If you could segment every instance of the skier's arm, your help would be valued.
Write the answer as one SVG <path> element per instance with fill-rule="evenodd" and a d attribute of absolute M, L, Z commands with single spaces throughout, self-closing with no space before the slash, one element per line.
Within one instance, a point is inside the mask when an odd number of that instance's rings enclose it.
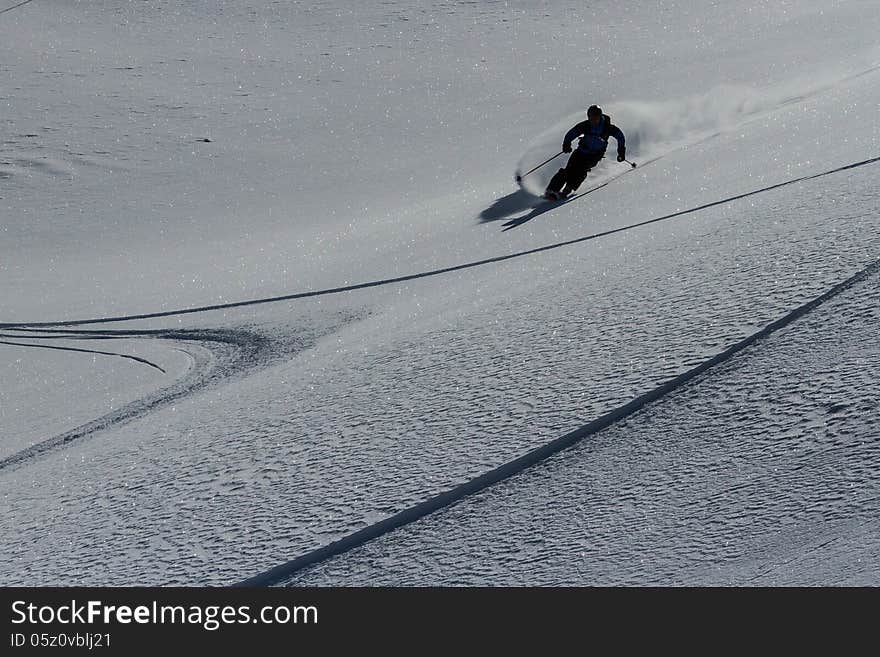
<path fill-rule="evenodd" d="M 581 122 L 568 131 L 564 137 L 563 148 L 563 152 L 571 152 L 571 145 L 574 140 L 585 133 L 587 129 L 586 122 Z"/>
<path fill-rule="evenodd" d="M 618 155 L 617 160 L 621 162 L 626 158 L 625 137 L 622 131 L 617 126 L 613 125 L 609 125 L 609 135 L 614 137 L 616 139 L 618 146 Z"/>

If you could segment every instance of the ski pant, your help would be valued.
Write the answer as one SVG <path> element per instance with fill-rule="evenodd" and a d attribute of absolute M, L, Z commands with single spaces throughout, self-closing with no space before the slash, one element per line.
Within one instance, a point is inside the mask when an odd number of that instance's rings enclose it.
<path fill-rule="evenodd" d="M 586 153 L 576 148 L 572 153 L 567 163 L 565 168 L 560 169 L 553 177 L 548 185 L 547 190 L 557 192 L 561 191 L 566 184 L 569 190 L 574 191 L 581 185 L 586 177 L 588 172 L 604 157 L 604 153 Z"/>

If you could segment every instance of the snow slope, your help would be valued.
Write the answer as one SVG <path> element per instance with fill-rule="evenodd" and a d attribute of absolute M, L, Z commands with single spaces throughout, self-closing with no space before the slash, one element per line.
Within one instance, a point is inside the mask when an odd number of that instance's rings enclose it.
<path fill-rule="evenodd" d="M 5 341 L 79 347 L 141 357 L 165 368 L 116 357 L 0 344 L 0 364 L 8 373 L 0 393 L 3 582 L 10 584 L 234 583 L 361 529 L 559 437 L 690 369 L 878 259 L 876 158 L 880 153 L 877 15 L 870 2 L 739 3 L 736 7 L 701 2 L 619 3 L 327 3 L 199 2 L 135 4 L 38 1 L 0 16 L 6 87 L 0 149 L 0 266 L 4 282 L 0 316 Z M 592 102 L 600 102 L 627 133 L 638 168 L 551 212 L 513 184 L 514 168 L 552 156 L 562 131 Z M 825 567 L 824 582 L 855 572 L 846 557 L 872 554 L 871 527 L 856 526 L 836 546 L 840 568 Z M 251 300 L 254 304 L 134 320 L 24 329 L 23 323 L 119 318 Z M 578 572 L 571 581 L 655 581 L 671 572 L 660 560 L 629 580 L 613 568 Z M 546 580 L 553 580 L 571 542 L 549 522 Z M 578 486 L 580 473 L 566 461 L 552 470 L 560 486 Z M 779 367 L 795 358 L 781 340 L 761 347 Z M 717 535 L 707 531 L 705 516 L 682 519 L 707 536 L 722 536 L 733 522 L 720 515 Z M 858 499 L 870 500 L 877 464 L 867 460 Z M 627 166 L 607 161 L 584 186 L 600 184 Z M 865 340 L 877 333 L 870 314 L 850 327 Z M 628 426 L 614 431 L 620 449 L 642 434 Z M 803 556 L 796 544 L 779 536 L 777 554 Z M 734 371 L 714 375 L 736 391 L 744 380 Z M 272 302 L 270 298 L 350 287 L 355 289 Z M 676 582 L 707 581 L 692 563 Z M 619 459 L 605 476 L 626 481 L 626 463 Z M 760 518 L 784 518 L 787 508 L 768 505 Z M 503 581 L 508 574 L 495 568 L 481 582 Z M 729 457 L 746 463 L 750 452 L 731 449 Z M 729 554 L 707 551 L 723 565 Z M 676 554 L 693 555 L 683 540 Z"/>
<path fill-rule="evenodd" d="M 877 293 L 880 269 L 827 304 L 658 402 L 542 464 L 445 510 L 286 581 L 292 585 L 480 585 L 487 581 L 502 585 L 875 585 L 880 546 L 876 508 L 880 486 L 876 472 L 880 463 L 880 394 L 874 378 L 880 362 L 880 346 L 875 339 L 880 303 Z"/>

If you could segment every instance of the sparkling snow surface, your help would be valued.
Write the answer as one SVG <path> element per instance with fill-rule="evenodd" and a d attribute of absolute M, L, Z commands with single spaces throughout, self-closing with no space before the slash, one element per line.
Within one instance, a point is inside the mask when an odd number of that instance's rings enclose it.
<path fill-rule="evenodd" d="M 715 355 L 880 259 L 880 162 L 767 188 L 880 156 L 880 15 L 873 1 L 772 3 L 576 2 L 81 2 L 37 0 L 0 17 L 0 278 L 0 582 L 9 585 L 230 584 L 276 566 L 438 494 L 590 422 Z M 658 402 L 535 468 L 292 579 L 295 584 L 657 584 L 760 583 L 878 584 L 879 282 L 875 274 Z M 530 195 L 554 172 L 550 164 L 519 190 L 512 176 L 554 154 L 564 131 L 597 101 L 626 133 L 634 170 L 607 157 L 581 188 L 590 194 L 551 209 Z M 324 290 L 411 275 L 412 279 L 339 293 L 156 318 L 23 329 L 20 323 L 107 319 Z M 607 236 L 602 233 L 727 199 L 731 201 Z M 520 256 L 433 275 L 429 272 L 512 254 Z M 597 238 L 536 253 L 526 251 L 593 235 Z"/>
<path fill-rule="evenodd" d="M 876 329 L 880 316 L 880 276 L 876 275 L 833 302 L 632 417 L 536 467 L 440 512 L 296 577 L 290 584 L 376 585 L 501 584 L 583 585 L 667 584 L 876 585 L 880 551 L 880 521 L 876 512 L 880 491 L 880 393 L 875 382 L 880 360 Z"/>

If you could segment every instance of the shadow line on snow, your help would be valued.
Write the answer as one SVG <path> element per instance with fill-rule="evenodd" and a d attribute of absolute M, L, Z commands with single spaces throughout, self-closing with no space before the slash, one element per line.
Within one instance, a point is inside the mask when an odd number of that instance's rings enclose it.
<path fill-rule="evenodd" d="M 482 491 L 539 463 L 612 425 L 625 419 L 692 381 L 712 368 L 727 361 L 740 352 L 793 322 L 849 288 L 880 272 L 880 258 L 847 279 L 835 285 L 822 294 L 790 311 L 778 319 L 689 370 L 577 429 L 452 489 L 437 495 L 331 543 L 240 582 L 233 586 L 270 586 L 284 582 L 305 569 L 340 555 L 433 513 L 448 507 L 464 498 Z"/>
<path fill-rule="evenodd" d="M 0 14 L 4 14 L 11 11 L 28 4 L 34 0 L 24 0 L 19 3 L 1 10 L 0 9 Z"/>
<path fill-rule="evenodd" d="M 479 215 L 480 224 L 510 218 L 517 213 L 527 209 L 532 209 L 529 214 L 514 218 L 504 224 L 505 230 L 517 226 L 559 206 L 564 205 L 606 186 L 627 173 L 631 172 L 635 168 L 629 167 L 619 172 L 613 173 L 602 182 L 584 191 L 561 201 L 553 201 L 540 197 L 535 196 L 521 189 L 498 199 L 488 208 L 482 211 Z M 663 156 L 658 156 L 641 163 L 642 168 L 647 165 L 656 161 Z M 590 180 L 598 174 L 591 177 L 589 175 L 585 182 Z"/>
<path fill-rule="evenodd" d="M 522 189 L 519 189 L 494 201 L 489 207 L 480 212 L 479 219 L 482 224 L 507 218 L 526 209 L 530 208 L 534 209 L 544 205 L 546 201 L 529 193 Z"/>
<path fill-rule="evenodd" d="M 503 224 L 503 232 L 513 229 L 545 213 L 564 205 L 575 201 L 585 196 L 603 188 L 621 176 L 634 169 L 629 170 L 610 179 L 586 191 L 561 201 L 544 201 L 540 206 L 536 207 L 529 213 L 521 217 L 515 218 Z"/>
<path fill-rule="evenodd" d="M 28 464 L 35 459 L 65 448 L 100 431 L 136 420 L 153 411 L 237 376 L 241 376 L 266 367 L 307 347 L 310 341 L 300 337 L 284 340 L 246 329 L 167 329 L 102 331 L 78 330 L 39 331 L 58 335 L 28 335 L 33 329 L 15 329 L 28 339 L 102 339 L 147 338 L 164 339 L 197 344 L 206 350 L 182 350 L 193 359 L 194 365 L 184 377 L 167 386 L 86 423 L 20 450 L 0 459 L 0 473 Z M 23 345 L 27 346 L 62 349 L 51 345 Z M 73 351 L 88 351 L 72 348 L 68 348 Z"/>
<path fill-rule="evenodd" d="M 149 319 L 198 313 L 321 296 L 376 287 L 444 274 L 544 252 L 592 240 L 697 212 L 798 183 L 879 162 L 880 157 L 875 157 L 818 173 L 800 177 L 652 219 L 581 237 L 527 250 L 413 274 L 332 288 L 290 294 L 265 298 L 148 313 L 96 318 L 33 322 L 12 322 L 0 323 L 0 329 L 12 329 L 20 327 L 44 327 L 107 323 Z M 565 201 L 574 201 L 584 194 Z"/>
<path fill-rule="evenodd" d="M 0 344 L 16 346 L 85 353 L 117 357 L 127 359 L 145 364 L 165 374 L 167 373 L 162 367 L 142 357 L 114 352 L 68 347 L 53 345 L 24 343 L 6 340 L 0 340 Z M 30 339 L 41 338 L 60 339 L 58 336 L 26 336 Z M 11 337 L 9 336 L 0 336 L 1 337 Z"/>

